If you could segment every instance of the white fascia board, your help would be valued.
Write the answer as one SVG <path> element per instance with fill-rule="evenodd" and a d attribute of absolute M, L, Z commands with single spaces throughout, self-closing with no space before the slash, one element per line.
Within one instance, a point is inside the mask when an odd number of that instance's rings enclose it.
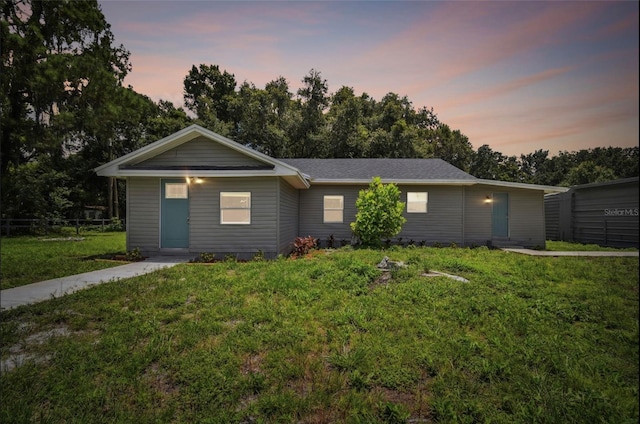
<path fill-rule="evenodd" d="M 118 169 L 115 175 L 110 175 L 118 178 L 139 177 L 153 177 L 160 178 L 177 177 L 181 178 L 194 177 L 209 178 L 252 177 L 282 177 L 294 187 L 301 189 L 309 188 L 308 180 L 304 179 L 298 174 L 290 172 L 279 172 L 276 170 L 214 170 L 164 170 L 142 169 L 128 168 L 123 170 Z"/>
<path fill-rule="evenodd" d="M 214 178 L 267 177 L 280 177 L 284 179 L 295 188 L 300 189 L 305 189 L 309 188 L 309 184 L 307 180 L 301 178 L 297 175 L 289 174 L 282 175 L 274 172 L 261 170 L 257 171 L 205 171 L 199 170 L 195 171 L 191 170 L 143 170 L 127 169 L 116 175 L 110 175 L 123 179 L 134 177 L 176 178 L 198 177 L 203 178 Z"/>
<path fill-rule="evenodd" d="M 126 169 L 119 172 L 115 177 L 213 177 L 217 178 L 228 177 L 272 177 L 279 176 L 274 171 L 258 170 L 254 171 L 246 170 L 188 170 L 178 169 L 172 170 L 134 169 Z"/>
<path fill-rule="evenodd" d="M 459 186 L 463 185 L 467 186 L 476 184 L 476 180 L 442 180 L 434 179 L 430 180 L 420 179 L 381 179 L 382 183 L 387 184 L 392 183 L 398 185 L 452 185 Z M 371 179 L 339 179 L 341 180 L 333 179 L 311 179 L 311 185 L 367 185 L 371 183 Z"/>
<path fill-rule="evenodd" d="M 127 164 L 133 164 L 138 163 L 144 160 L 162 153 L 176 146 L 193 139 L 198 136 L 198 129 L 202 127 L 193 125 L 186 128 L 164 138 L 156 141 L 107 163 L 95 168 L 95 172 L 101 176 L 113 176 L 120 165 Z"/>
<path fill-rule="evenodd" d="M 544 191 L 545 194 L 554 193 L 562 193 L 567 191 L 570 189 L 567 187 L 560 187 L 556 186 L 540 185 L 523 183 L 500 181 L 481 179 L 476 180 L 476 184 L 481 184 L 499 187 L 514 188 L 518 188 L 523 189 Z"/>
<path fill-rule="evenodd" d="M 392 183 L 399 185 L 434 185 L 457 186 L 471 186 L 481 184 L 498 187 L 527 189 L 544 191 L 544 193 L 560 193 L 568 191 L 568 187 L 561 187 L 521 183 L 479 179 L 463 179 L 457 180 L 439 179 L 427 180 L 421 179 L 417 180 L 399 179 L 381 179 L 384 184 Z M 311 185 L 368 185 L 371 181 L 371 179 L 366 180 L 362 179 L 311 179 Z"/>

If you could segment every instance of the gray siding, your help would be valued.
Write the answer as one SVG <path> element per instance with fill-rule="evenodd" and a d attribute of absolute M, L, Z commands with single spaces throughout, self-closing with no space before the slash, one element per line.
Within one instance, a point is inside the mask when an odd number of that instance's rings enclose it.
<path fill-rule="evenodd" d="M 200 137 L 176 147 L 147 160 L 137 164 L 134 166 L 231 166 L 264 165 L 263 163 L 253 159 L 241 153 L 210 140 Z"/>
<path fill-rule="evenodd" d="M 560 219 L 560 207 L 562 195 L 559 194 L 546 195 L 544 199 L 545 215 L 545 232 L 547 240 L 561 240 Z"/>
<path fill-rule="evenodd" d="M 300 209 L 299 216 L 299 234 L 301 237 L 312 236 L 320 239 L 322 243 L 326 243 L 326 241 L 332 234 L 336 241 L 346 240 L 351 241 L 352 233 L 350 226 L 350 222 L 354 221 L 356 212 L 355 203 L 361 189 L 367 188 L 367 185 L 359 186 L 346 185 L 334 186 L 330 186 L 318 185 L 306 190 L 301 190 L 299 194 Z M 325 195 L 344 195 L 344 200 L 343 223 L 323 223 L 323 203 Z"/>
<path fill-rule="evenodd" d="M 484 186 L 472 186 L 464 188 L 465 196 L 465 213 L 464 236 L 466 245 L 486 245 L 492 240 L 492 205 L 486 201 L 488 196 L 490 196 L 495 188 Z"/>
<path fill-rule="evenodd" d="M 278 178 L 205 178 L 203 184 L 191 184 L 190 215 L 190 252 L 214 252 L 220 257 L 226 254 L 234 254 L 241 258 L 249 258 L 259 250 L 272 257 L 278 253 L 277 238 L 277 226 Z M 226 225 L 220 224 L 220 191 L 251 192 L 251 225 Z"/>
<path fill-rule="evenodd" d="M 510 226 L 510 239 L 516 243 L 528 247 L 539 247 L 544 248 L 545 244 L 544 199 L 544 192 L 535 190 L 515 190 L 509 190 L 510 198 L 509 224 Z"/>
<path fill-rule="evenodd" d="M 489 243 L 498 246 L 517 245 L 527 247 L 545 247 L 544 204 L 543 191 L 496 187 L 480 185 L 465 188 L 465 245 L 485 245 Z M 492 235 L 492 204 L 486 201 L 494 193 L 509 193 L 509 237 L 505 239 L 495 239 Z"/>
<path fill-rule="evenodd" d="M 394 238 L 402 238 L 403 243 L 412 240 L 416 243 L 424 242 L 430 244 L 437 242 L 448 244 L 454 242 L 458 244 L 462 244 L 463 202 L 463 187 L 419 186 L 399 186 L 401 193 L 401 201 L 406 202 L 407 192 L 428 192 L 428 210 L 426 214 L 406 213 L 406 206 L 404 215 L 407 220 L 400 234 Z M 329 236 L 333 235 L 337 242 L 344 240 L 351 240 L 352 234 L 350 223 L 354 221 L 357 210 L 355 204 L 360 190 L 365 189 L 367 185 L 357 186 L 350 185 L 330 186 L 313 186 L 309 189 L 300 191 L 300 236 L 312 235 L 325 243 Z M 344 216 L 343 223 L 323 223 L 323 199 L 325 195 L 344 195 Z"/>
<path fill-rule="evenodd" d="M 366 185 L 313 186 L 307 190 L 296 190 L 281 179 L 275 178 L 205 178 L 203 183 L 190 185 L 190 253 L 213 252 L 220 257 L 230 253 L 247 259 L 260 250 L 270 257 L 289 251 L 294 237 L 311 235 L 320 239 L 324 246 L 332 234 L 337 242 L 352 239 L 350 224 L 355 218 L 356 210 L 355 203 L 359 193 Z M 404 213 L 407 220 L 399 236 L 405 243 L 411 240 L 429 245 L 438 242 L 444 245 L 454 242 L 460 245 L 485 244 L 491 240 L 491 204 L 484 201 L 496 188 L 488 186 L 400 186 L 402 202 L 406 202 L 407 191 L 428 192 L 428 213 Z M 160 178 L 128 178 L 127 222 L 128 226 L 127 249 L 138 247 L 146 253 L 158 253 L 160 205 Z M 543 195 L 541 191 L 511 189 L 499 190 L 510 194 L 510 242 L 528 247 L 543 246 L 545 241 Z M 221 191 L 248 191 L 252 194 L 251 225 L 220 225 L 219 197 Z M 323 195 L 344 195 L 344 219 L 342 223 L 323 223 Z M 635 235 L 637 244 L 637 217 L 635 217 Z"/>
<path fill-rule="evenodd" d="M 159 225 L 160 183 L 158 178 L 127 178 L 127 250 L 138 248 L 146 254 L 158 252 L 159 240 Z"/>
<path fill-rule="evenodd" d="M 463 214 L 463 188 L 459 186 L 399 186 L 402 202 L 407 202 L 407 192 L 428 192 L 428 198 L 427 213 L 407 213 L 405 208 L 404 216 L 407 220 L 403 227 L 401 233 L 396 237 L 401 237 L 403 242 L 408 242 L 412 240 L 416 243 L 424 242 L 428 245 L 438 242 L 444 245 L 452 243 L 462 244 Z"/>
<path fill-rule="evenodd" d="M 298 236 L 299 224 L 299 198 L 298 191 L 283 180 L 279 179 L 279 196 L 280 200 L 279 207 L 279 230 L 278 249 L 279 253 L 287 254 L 291 250 L 294 239 Z"/>

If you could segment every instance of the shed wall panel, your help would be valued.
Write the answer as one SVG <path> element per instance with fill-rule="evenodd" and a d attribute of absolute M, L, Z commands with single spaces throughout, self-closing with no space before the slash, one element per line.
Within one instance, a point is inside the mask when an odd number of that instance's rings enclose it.
<path fill-rule="evenodd" d="M 582 243 L 592 243 L 605 246 L 620 247 L 638 247 L 639 218 L 638 213 L 638 182 L 625 184 L 601 186 L 597 187 L 579 188 L 572 190 L 572 224 L 573 240 Z"/>
<path fill-rule="evenodd" d="M 561 194 L 555 194 L 553 195 L 548 195 L 544 197 L 546 237 L 547 240 L 560 240 L 561 235 L 560 226 L 560 207 L 562 196 Z"/>

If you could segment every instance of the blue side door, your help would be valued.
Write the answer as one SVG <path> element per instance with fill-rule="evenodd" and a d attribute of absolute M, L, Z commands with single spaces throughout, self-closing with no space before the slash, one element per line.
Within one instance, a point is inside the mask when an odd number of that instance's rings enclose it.
<path fill-rule="evenodd" d="M 184 179 L 163 179 L 161 182 L 161 248 L 189 248 L 189 190 L 188 185 Z"/>
<path fill-rule="evenodd" d="M 493 193 L 492 210 L 492 236 L 498 238 L 509 238 L 509 197 L 508 193 Z"/>

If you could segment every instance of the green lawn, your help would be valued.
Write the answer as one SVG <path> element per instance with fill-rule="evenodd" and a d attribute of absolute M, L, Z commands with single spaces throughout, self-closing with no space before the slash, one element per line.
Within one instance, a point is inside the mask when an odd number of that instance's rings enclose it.
<path fill-rule="evenodd" d="M 4 289 L 60 277 L 121 265 L 122 263 L 96 259 L 97 256 L 110 255 L 126 252 L 125 232 L 85 232 L 76 237 L 75 233 L 53 234 L 40 237 L 27 236 L 21 237 L 3 237 L 0 241 L 0 288 Z"/>
<path fill-rule="evenodd" d="M 605 247 L 594 244 L 588 244 L 576 243 L 557 241 L 546 241 L 546 250 L 551 251 L 638 251 L 638 248 L 621 248 L 623 249 L 609 247 Z"/>
<path fill-rule="evenodd" d="M 102 285 L 64 297 L 1 313 L 0 335 L 4 371 L 0 376 L 0 398 L 12 400 L 0 402 L 0 422 L 273 423 L 277 422 L 328 423 L 432 422 L 437 423 L 638 423 L 638 258 L 534 257 L 484 249 L 393 248 L 387 251 L 341 249 L 328 254 L 321 250 L 308 259 L 245 263 L 185 264 L 143 276 Z M 384 255 L 407 262 L 408 268 L 392 272 L 392 280 L 383 282 L 374 266 Z M 466 277 L 470 282 L 420 276 L 429 269 Z M 7 371 L 21 354 L 28 364 Z"/>

